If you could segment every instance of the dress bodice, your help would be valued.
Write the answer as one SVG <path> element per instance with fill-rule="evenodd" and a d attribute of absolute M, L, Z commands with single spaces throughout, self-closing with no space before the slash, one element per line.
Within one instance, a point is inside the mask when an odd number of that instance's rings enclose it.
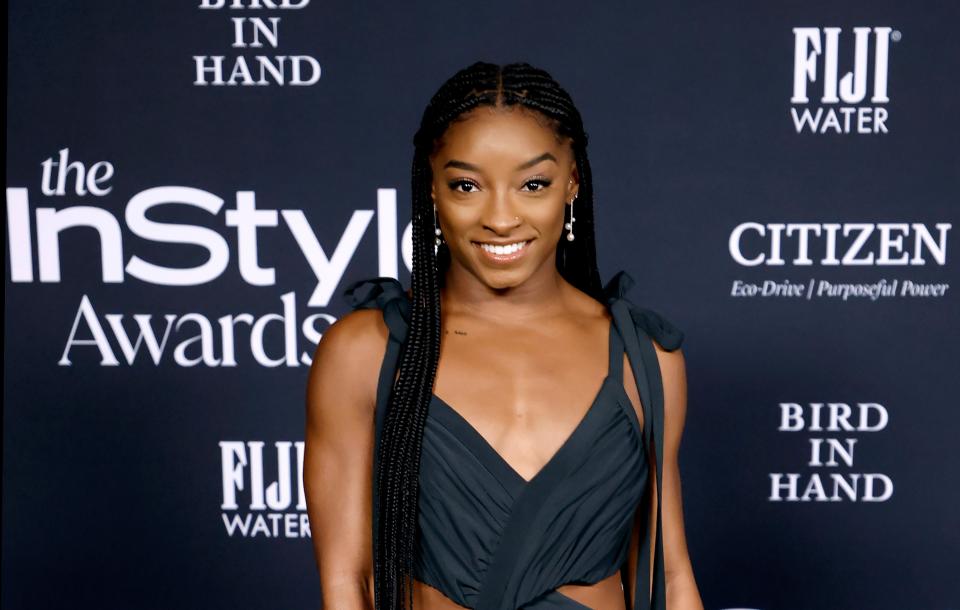
<path fill-rule="evenodd" d="M 605 285 L 604 298 L 611 314 L 608 373 L 588 410 L 562 446 L 530 481 L 516 472 L 457 410 L 434 394 L 430 401 L 422 445 L 418 501 L 418 533 L 414 575 L 461 606 L 486 610 L 513 608 L 582 608 L 586 607 L 555 590 L 565 584 L 594 584 L 620 571 L 626 589 L 626 561 L 636 509 L 649 492 L 648 447 L 662 456 L 663 428 L 663 388 L 652 338 L 669 352 L 680 347 L 684 334 L 660 314 L 633 304 L 624 297 L 634 280 L 622 270 Z M 390 386 L 408 330 L 411 302 L 397 279 L 382 277 L 354 281 L 344 292 L 352 308 L 381 308 L 391 336 L 381 369 L 377 401 L 377 444 L 389 402 Z M 658 505 L 652 600 L 639 594 L 633 609 L 665 608 L 660 513 Z M 641 424 L 623 386 L 623 355 L 626 351 L 642 402 L 645 426 Z M 645 526 L 637 569 L 637 592 L 647 591 L 650 555 L 648 532 Z M 657 458 L 657 498 L 661 497 L 662 468 Z M 376 493 L 374 489 L 374 514 L 376 519 Z"/>

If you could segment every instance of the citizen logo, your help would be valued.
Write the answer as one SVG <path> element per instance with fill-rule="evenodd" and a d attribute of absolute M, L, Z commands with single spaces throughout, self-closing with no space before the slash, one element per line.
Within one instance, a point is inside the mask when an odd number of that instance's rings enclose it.
<path fill-rule="evenodd" d="M 933 229 L 922 223 L 771 223 L 745 222 L 738 225 L 731 231 L 728 242 L 729 255 L 741 266 L 781 266 L 785 265 L 806 266 L 817 264 L 823 266 L 882 266 L 886 265 L 923 266 L 931 262 L 942 267 L 947 262 L 947 236 L 953 224 L 941 222 L 935 224 Z"/>

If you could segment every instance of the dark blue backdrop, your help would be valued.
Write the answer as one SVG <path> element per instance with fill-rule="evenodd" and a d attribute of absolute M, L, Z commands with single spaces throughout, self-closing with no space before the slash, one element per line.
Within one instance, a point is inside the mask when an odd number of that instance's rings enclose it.
<path fill-rule="evenodd" d="M 685 331 L 690 403 L 681 455 L 688 544 L 703 599 L 709 609 L 944 609 L 958 607 L 958 347 L 957 270 L 951 245 L 960 189 L 957 110 L 960 49 L 956 3 L 833 2 L 359 3 L 296 0 L 285 10 L 210 8 L 219 2 L 17 2 L 8 5 L 7 159 L 2 571 L 4 608 L 315 608 L 320 595 L 297 484 L 307 362 L 320 333 L 346 309 L 338 293 L 353 279 L 381 274 L 410 279 L 401 249 L 409 216 L 411 138 L 427 98 L 448 75 L 474 60 L 529 61 L 550 70 L 577 100 L 592 140 L 599 256 L 604 279 L 622 267 L 639 281 L 630 298 L 665 315 Z M 863 403 L 872 429 L 829 429 L 827 415 L 849 406 L 855 425 Z M 763 295 L 767 283 L 796 286 L 798 297 Z M 792 103 L 797 73 L 809 101 Z M 71 165 L 58 195 L 61 154 L 76 165 Z M 806 110 L 818 129 L 795 126 Z M 804 264 L 801 235 L 806 235 L 810 264 Z M 810 425 L 819 408 L 825 429 Z"/>

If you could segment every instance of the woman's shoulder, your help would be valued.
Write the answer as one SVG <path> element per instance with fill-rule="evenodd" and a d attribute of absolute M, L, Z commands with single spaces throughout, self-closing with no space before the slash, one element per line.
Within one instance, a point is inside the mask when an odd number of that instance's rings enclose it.
<path fill-rule="evenodd" d="M 398 279 L 386 276 L 361 278 L 348 284 L 342 291 L 342 296 L 352 311 L 345 317 L 374 317 L 383 324 L 390 335 L 402 343 L 405 339 L 410 316 L 411 298 Z M 366 310 L 381 310 L 367 314 Z"/>
<path fill-rule="evenodd" d="M 385 353 L 388 331 L 381 314 L 374 310 L 355 310 L 347 313 L 339 318 L 323 332 L 315 352 L 314 361 L 339 372 L 348 377 L 356 376 L 366 378 L 376 374 L 371 363 L 378 363 Z"/>
<path fill-rule="evenodd" d="M 680 349 L 686 334 L 666 316 L 658 311 L 635 302 L 636 297 L 627 297 L 630 290 L 636 283 L 632 276 L 624 270 L 620 270 L 612 276 L 603 289 L 604 296 L 610 306 L 617 302 L 623 303 L 627 308 L 635 328 L 642 330 L 658 344 L 664 350 L 670 352 Z"/>
<path fill-rule="evenodd" d="M 380 311 L 368 308 L 349 311 L 324 330 L 314 352 L 308 378 L 308 396 L 312 396 L 313 409 L 320 415 L 328 409 L 330 413 L 321 417 L 351 417 L 352 413 L 367 412 L 366 408 L 375 402 L 380 364 L 386 353 L 389 330 Z M 358 411 L 343 406 L 350 403 L 354 396 Z"/>
<path fill-rule="evenodd" d="M 393 278 L 381 277 L 359 279 L 349 284 L 340 292 L 350 309 L 324 331 L 317 348 L 317 356 L 328 361 L 336 362 L 335 366 L 348 370 L 372 361 L 377 362 L 383 355 L 387 339 L 391 331 L 384 310 L 390 308 L 390 303 L 406 298 L 399 281 Z"/>

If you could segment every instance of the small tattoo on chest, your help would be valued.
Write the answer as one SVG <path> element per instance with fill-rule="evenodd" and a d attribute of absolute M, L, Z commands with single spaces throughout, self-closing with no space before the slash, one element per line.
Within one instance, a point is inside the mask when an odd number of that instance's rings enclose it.
<path fill-rule="evenodd" d="M 456 335 L 467 336 L 468 333 L 465 331 L 457 329 L 452 330 Z M 445 331 L 445 334 L 449 334 L 450 331 Z"/>

